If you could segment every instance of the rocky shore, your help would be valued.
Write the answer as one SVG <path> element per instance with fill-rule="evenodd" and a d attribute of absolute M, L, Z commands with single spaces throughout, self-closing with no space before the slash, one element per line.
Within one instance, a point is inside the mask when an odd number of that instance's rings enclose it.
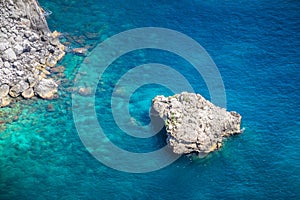
<path fill-rule="evenodd" d="M 49 78 L 50 71 L 65 54 L 63 45 L 58 41 L 59 33 L 55 31 L 52 34 L 49 29 L 45 17 L 45 13 L 36 0 L 0 0 L 0 75 L 0 107 L 4 107 L 19 98 L 30 98 L 37 96 L 46 99 L 51 99 L 56 95 L 57 89 L 57 84 L 53 79 Z"/>
<path fill-rule="evenodd" d="M 160 96 L 155 97 L 152 102 L 152 109 L 151 114 L 164 120 L 167 133 L 167 143 L 172 149 L 174 153 L 181 154 L 185 154 L 196 153 L 200 156 L 204 156 L 209 153 L 220 148 L 224 138 L 242 132 L 240 128 L 241 120 L 241 115 L 235 112 L 228 112 L 224 109 L 214 105 L 198 94 L 184 92 L 183 93 L 168 97 Z"/>

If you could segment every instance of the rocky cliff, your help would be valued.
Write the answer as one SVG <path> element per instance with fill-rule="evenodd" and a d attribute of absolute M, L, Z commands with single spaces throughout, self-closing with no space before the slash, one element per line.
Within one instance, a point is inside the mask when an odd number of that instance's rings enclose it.
<path fill-rule="evenodd" d="M 154 116 L 158 116 L 164 120 L 166 129 L 168 135 L 167 140 L 168 145 L 172 148 L 173 152 L 179 154 L 185 154 L 196 153 L 203 156 L 212 151 L 219 149 L 221 146 L 224 138 L 241 132 L 240 126 L 241 122 L 241 115 L 235 112 L 228 112 L 224 109 L 216 106 L 211 103 L 198 94 L 188 93 L 183 93 L 168 97 L 160 96 L 155 97 L 152 102 L 152 110 L 151 114 Z"/>
<path fill-rule="evenodd" d="M 9 103 L 17 98 L 30 98 L 34 96 L 37 96 L 48 99 L 53 97 L 57 91 L 57 84 L 51 79 L 47 77 L 50 75 L 50 69 L 55 66 L 60 59 L 65 55 L 64 46 L 59 42 L 58 37 L 59 33 L 55 32 L 51 33 L 49 29 L 44 15 L 45 13 L 36 0 L 0 0 L 0 86 L 0 105 L 1 107 L 9 105 Z"/>

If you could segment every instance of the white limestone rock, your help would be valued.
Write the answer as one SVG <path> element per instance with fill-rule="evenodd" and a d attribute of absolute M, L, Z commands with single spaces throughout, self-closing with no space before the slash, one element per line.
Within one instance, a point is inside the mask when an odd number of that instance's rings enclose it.
<path fill-rule="evenodd" d="M 166 129 L 168 135 L 167 140 L 168 145 L 172 148 L 173 152 L 179 154 L 185 154 L 196 153 L 203 156 L 213 151 L 219 149 L 222 145 L 223 138 L 242 132 L 240 128 L 241 120 L 241 115 L 235 112 L 229 112 L 224 109 L 214 105 L 198 94 L 184 92 L 170 97 L 158 96 L 152 100 L 152 110 L 151 114 L 154 116 L 158 116 L 164 120 Z"/>
<path fill-rule="evenodd" d="M 0 41 L 0 52 L 1 52 L 7 49 L 8 47 L 9 49 L 9 44 L 10 46 L 9 42 L 5 41 L 1 41 L 0 39 L 1 43 Z"/>
<path fill-rule="evenodd" d="M 44 98 L 52 98 L 53 94 L 57 91 L 57 85 L 53 80 L 49 81 L 46 77 L 51 74 L 48 69 L 55 66 L 58 61 L 65 55 L 64 47 L 59 41 L 58 36 L 59 36 L 58 32 L 51 33 L 48 27 L 43 10 L 39 5 L 38 0 L 0 0 L 0 85 L 0 106 L 2 107 L 8 105 L 11 101 L 15 102 L 12 98 L 18 98 L 21 94 L 23 98 L 30 98 L 35 95 Z"/>
<path fill-rule="evenodd" d="M 17 58 L 16 54 L 15 53 L 12 48 L 9 48 L 7 49 L 3 52 L 2 57 L 3 60 L 12 62 L 16 60 Z"/>
<path fill-rule="evenodd" d="M 46 99 L 52 99 L 57 92 L 57 87 L 58 85 L 52 80 L 54 79 L 43 79 L 35 85 L 34 90 L 41 98 Z"/>
<path fill-rule="evenodd" d="M 9 86 L 6 84 L 4 84 L 0 86 L 0 96 L 1 98 L 7 96 L 9 92 Z"/>

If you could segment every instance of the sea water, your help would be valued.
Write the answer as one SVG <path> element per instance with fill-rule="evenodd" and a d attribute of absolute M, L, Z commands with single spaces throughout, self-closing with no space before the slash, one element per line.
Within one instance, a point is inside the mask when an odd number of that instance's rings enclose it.
<path fill-rule="evenodd" d="M 60 98 L 51 101 L 41 100 L 22 101 L 11 108 L 1 109 L 2 116 L 13 118 L 1 131 L 0 150 L 0 199 L 297 199 L 300 195 L 300 142 L 299 111 L 300 99 L 299 95 L 300 2 L 291 0 L 286 1 L 280 0 L 227 1 L 215 0 L 172 1 L 168 0 L 160 1 L 153 0 L 138 1 L 54 0 L 50 1 L 40 0 L 40 4 L 53 14 L 46 16 L 51 30 L 57 30 L 62 33 L 62 40 L 70 50 L 77 47 L 88 47 L 90 52 L 99 44 L 114 35 L 127 30 L 144 27 L 162 27 L 178 31 L 192 38 L 204 47 L 216 64 L 223 80 L 226 93 L 227 109 L 237 111 L 243 116 L 242 125 L 245 129 L 244 133 L 226 140 L 222 149 L 200 159 L 183 156 L 165 168 L 147 173 L 129 173 L 116 170 L 103 164 L 93 157 L 82 143 L 75 127 L 72 110 L 72 96 L 70 90 L 79 69 L 86 60 L 84 56 L 68 53 L 59 64 L 67 67 L 59 87 Z M 187 61 L 180 57 L 171 53 L 153 49 L 142 49 L 123 55 L 108 67 L 97 87 L 95 101 L 95 110 L 100 124 L 109 140 L 121 148 L 133 152 L 149 152 L 166 146 L 164 131 L 154 137 L 143 139 L 129 136 L 117 126 L 113 118 L 110 104 L 111 95 L 118 80 L 128 71 L 139 65 L 150 63 L 160 63 L 171 66 L 185 76 L 196 92 L 210 100 L 210 94 L 204 81 Z M 149 84 L 141 87 L 132 94 L 129 104 L 129 110 L 133 120 L 140 124 L 147 124 L 150 120 L 148 113 L 152 98 L 158 95 L 173 95 L 171 90 L 156 84 Z M 110 151 L 99 145 L 99 151 Z M 120 165 L 127 165 L 120 160 Z"/>

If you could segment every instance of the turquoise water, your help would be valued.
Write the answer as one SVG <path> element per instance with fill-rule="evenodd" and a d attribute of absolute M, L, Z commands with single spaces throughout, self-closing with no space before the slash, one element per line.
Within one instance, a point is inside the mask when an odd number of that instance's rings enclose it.
<path fill-rule="evenodd" d="M 204 159 L 196 160 L 184 156 L 165 168 L 150 173 L 134 174 L 117 171 L 102 164 L 89 153 L 80 140 L 73 121 L 71 95 L 68 88 L 73 86 L 73 81 L 77 71 L 84 61 L 84 57 L 69 53 L 60 64 L 66 67 L 65 75 L 60 85 L 60 98 L 52 101 L 30 100 L 2 110 L 11 119 L 0 135 L 0 199 L 201 199 L 297 199 L 300 195 L 300 155 L 299 98 L 300 5 L 299 1 L 257 1 L 221 1 L 217 0 L 199 1 L 126 1 L 113 2 L 90 0 L 85 1 L 73 0 L 56 0 L 50 1 L 40 0 L 40 4 L 54 13 L 48 18 L 50 28 L 63 33 L 62 41 L 67 42 L 70 48 L 88 46 L 92 49 L 106 39 L 120 32 L 134 28 L 154 26 L 167 28 L 179 31 L 193 38 L 203 46 L 214 60 L 220 72 L 225 85 L 228 109 L 237 111 L 243 115 L 243 125 L 246 129 L 244 133 L 227 140 L 221 150 L 213 153 Z M 165 145 L 163 133 L 148 139 L 139 139 L 128 136 L 118 128 L 112 118 L 110 107 L 110 96 L 116 83 L 120 77 L 135 66 L 151 62 L 161 63 L 171 66 L 184 74 L 197 92 L 210 99 L 207 87 L 202 79 L 184 59 L 167 52 L 146 49 L 129 53 L 114 62 L 105 72 L 102 81 L 98 86 L 95 100 L 97 116 L 103 129 L 111 141 L 126 150 L 136 152 L 147 152 L 160 148 Z M 130 112 L 138 123 L 145 124 L 149 123 L 148 111 L 152 98 L 158 94 L 171 95 L 170 90 L 151 83 L 141 88 L 134 93 L 130 101 Z M 53 104 L 54 111 L 47 111 L 48 104 Z"/>

